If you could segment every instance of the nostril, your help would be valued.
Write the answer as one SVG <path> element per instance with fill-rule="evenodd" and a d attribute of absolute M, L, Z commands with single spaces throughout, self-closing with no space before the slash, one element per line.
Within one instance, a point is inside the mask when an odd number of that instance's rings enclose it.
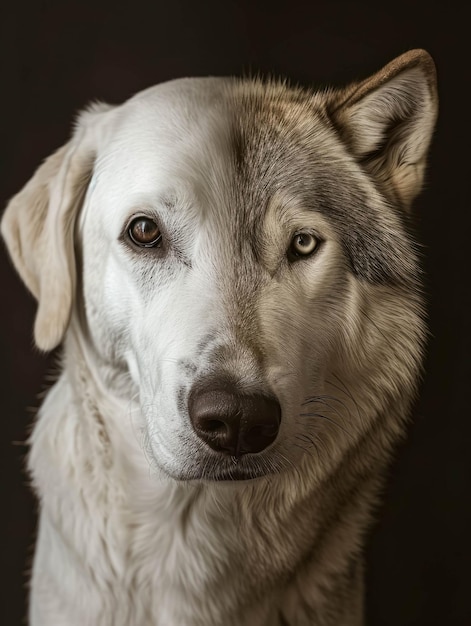
<path fill-rule="evenodd" d="M 279 430 L 280 422 L 278 417 L 276 414 L 271 417 L 271 421 L 269 423 L 261 424 L 256 424 L 253 426 L 240 433 L 240 448 L 242 453 L 250 452 L 255 453 L 259 452 L 263 450 L 276 440 Z"/>
<path fill-rule="evenodd" d="M 226 434 L 227 430 L 227 425 L 223 421 L 215 419 L 208 419 L 206 420 L 202 420 L 199 425 L 199 429 L 207 432 L 207 433 L 216 435 L 218 434 L 222 435 Z"/>
<path fill-rule="evenodd" d="M 256 425 L 252 427 L 246 431 L 246 437 L 250 439 L 254 439 L 259 437 L 266 438 L 274 437 L 278 434 L 279 426 L 278 422 L 268 425 Z"/>

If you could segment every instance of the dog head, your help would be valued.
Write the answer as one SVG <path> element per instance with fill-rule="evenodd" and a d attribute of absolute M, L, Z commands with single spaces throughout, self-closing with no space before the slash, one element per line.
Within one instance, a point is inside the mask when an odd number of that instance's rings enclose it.
<path fill-rule="evenodd" d="M 405 224 L 410 204 L 421 188 L 426 156 L 436 116 L 436 88 L 433 62 L 425 51 L 412 51 L 396 59 L 371 78 L 343 89 L 315 93 L 276 82 L 216 78 L 182 79 L 149 88 L 119 107 L 95 106 L 80 116 L 72 140 L 44 163 L 23 190 L 11 200 L 2 222 L 2 231 L 16 268 L 39 303 L 35 325 L 36 345 L 47 351 L 62 342 L 73 310 L 80 309 L 81 327 L 97 357 L 109 367 L 126 371 L 137 395 L 153 459 L 159 467 L 175 478 L 250 478 L 295 465 L 320 443 L 330 463 L 392 402 L 405 408 L 416 381 L 423 335 L 415 252 Z"/>

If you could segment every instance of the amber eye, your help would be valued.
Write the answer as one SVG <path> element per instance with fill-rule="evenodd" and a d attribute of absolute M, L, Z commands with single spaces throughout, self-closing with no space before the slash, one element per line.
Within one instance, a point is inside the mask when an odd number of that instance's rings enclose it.
<path fill-rule="evenodd" d="M 161 243 L 162 236 L 156 222 L 147 217 L 142 216 L 134 218 L 128 227 L 128 234 L 133 243 L 141 247 L 156 247 Z"/>
<path fill-rule="evenodd" d="M 308 232 L 300 232 L 295 234 L 291 242 L 289 250 L 290 254 L 295 257 L 303 257 L 311 255 L 318 247 L 320 242 L 314 235 Z"/>

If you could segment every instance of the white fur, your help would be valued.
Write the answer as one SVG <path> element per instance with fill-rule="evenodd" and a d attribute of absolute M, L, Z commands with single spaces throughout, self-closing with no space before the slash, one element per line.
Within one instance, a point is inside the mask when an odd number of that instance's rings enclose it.
<path fill-rule="evenodd" d="M 338 233 L 326 217 L 281 194 L 267 207 L 258 240 L 248 232 L 239 242 L 243 252 L 238 256 L 233 240 L 234 210 L 230 190 L 231 166 L 226 101 L 231 82 L 220 79 L 186 79 L 151 88 L 117 108 L 97 106 L 80 117 L 74 137 L 62 153 L 70 163 L 50 161 L 38 171 L 29 188 L 12 201 L 2 226 L 18 269 L 41 303 L 36 328 L 38 345 L 49 350 L 65 335 L 62 373 L 43 404 L 31 440 L 30 468 L 42 507 L 33 573 L 30 613 L 31 626 L 274 626 L 283 623 L 307 625 L 311 608 L 328 625 L 336 576 L 349 569 L 352 557 L 360 562 L 363 529 L 369 518 L 376 486 L 376 461 L 388 456 L 392 441 L 403 431 L 401 419 L 380 426 L 380 418 L 395 397 L 404 411 L 415 380 L 423 330 L 420 312 L 399 289 L 362 283 L 348 272 Z M 281 430 L 275 443 L 261 454 L 244 456 L 237 464 L 259 476 L 251 481 L 214 481 L 221 465 L 230 473 L 232 460 L 221 459 L 198 438 L 179 400 L 201 376 L 220 371 L 231 374 L 243 389 L 276 393 L 282 408 Z M 125 227 L 132 215 L 143 213 L 159 217 L 172 245 L 164 258 L 129 248 Z M 325 240 L 318 254 L 300 263 L 286 263 L 286 248 L 298 229 L 309 229 Z M 361 486 L 341 501 L 342 513 L 323 526 L 337 493 L 336 476 L 356 476 Z M 331 131 L 319 129 L 319 145 L 348 167 L 354 165 Z M 361 583 L 356 575 L 350 584 L 359 592 L 336 626 L 361 624 Z M 306 415 L 306 397 L 327 396 L 320 423 Z M 26 205 L 36 193 L 45 222 L 31 225 Z M 93 168 L 74 236 L 78 259 L 72 253 L 70 215 L 76 213 Z M 366 473 L 354 454 L 367 441 L 371 472 Z M 364 189 L 387 207 L 370 180 L 358 170 Z M 47 278 L 40 271 L 50 243 L 52 247 Z M 254 346 L 262 348 L 263 368 Z M 258 262 L 252 261 L 254 240 Z M 363 111 L 356 122 L 365 123 Z"/>

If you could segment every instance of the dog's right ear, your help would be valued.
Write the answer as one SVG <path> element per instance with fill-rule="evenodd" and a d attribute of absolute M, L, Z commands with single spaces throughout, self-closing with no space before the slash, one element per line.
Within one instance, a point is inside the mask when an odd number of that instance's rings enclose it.
<path fill-rule="evenodd" d="M 68 326 L 75 289 L 76 278 L 74 252 L 74 226 L 92 171 L 97 150 L 103 135 L 107 113 L 110 108 L 106 105 L 97 105 L 80 115 L 71 140 L 47 159 L 21 191 L 10 200 L 1 222 L 1 231 L 14 264 L 25 284 L 38 301 L 34 332 L 36 344 L 42 350 L 52 350 L 60 343 Z"/>

